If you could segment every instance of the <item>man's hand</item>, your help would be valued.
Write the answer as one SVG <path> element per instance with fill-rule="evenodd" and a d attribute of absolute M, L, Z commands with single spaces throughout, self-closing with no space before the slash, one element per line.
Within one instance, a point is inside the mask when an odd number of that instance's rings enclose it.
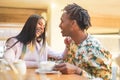
<path fill-rule="evenodd" d="M 54 70 L 57 70 L 65 74 L 73 74 L 77 72 L 77 66 L 67 63 L 61 63 L 57 65 L 54 67 Z"/>

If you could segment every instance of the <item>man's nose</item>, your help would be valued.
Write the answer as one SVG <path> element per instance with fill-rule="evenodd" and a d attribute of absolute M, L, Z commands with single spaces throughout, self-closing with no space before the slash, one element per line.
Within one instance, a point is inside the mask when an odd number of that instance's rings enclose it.
<path fill-rule="evenodd" d="M 59 25 L 59 28 L 61 28 L 61 22 Z"/>

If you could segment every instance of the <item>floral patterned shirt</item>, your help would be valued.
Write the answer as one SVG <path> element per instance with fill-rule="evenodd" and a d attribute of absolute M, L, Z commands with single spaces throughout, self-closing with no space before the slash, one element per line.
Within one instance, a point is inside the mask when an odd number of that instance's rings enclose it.
<path fill-rule="evenodd" d="M 89 79 L 98 78 L 102 78 L 104 80 L 111 80 L 111 56 L 112 58 L 111 54 L 102 47 L 100 42 L 96 39 L 90 35 L 88 35 L 87 39 L 83 41 L 83 42 L 78 45 L 75 44 L 73 40 L 68 48 L 69 51 L 68 52 L 67 59 L 66 57 L 66 62 L 69 62 L 70 63 L 78 66 L 86 72 Z"/>

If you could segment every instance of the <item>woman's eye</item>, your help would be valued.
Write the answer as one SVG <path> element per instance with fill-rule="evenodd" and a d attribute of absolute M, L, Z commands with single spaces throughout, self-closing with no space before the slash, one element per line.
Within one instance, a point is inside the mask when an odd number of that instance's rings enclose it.
<path fill-rule="evenodd" d="M 44 27 L 46 26 L 41 23 L 39 23 L 39 25 Z"/>

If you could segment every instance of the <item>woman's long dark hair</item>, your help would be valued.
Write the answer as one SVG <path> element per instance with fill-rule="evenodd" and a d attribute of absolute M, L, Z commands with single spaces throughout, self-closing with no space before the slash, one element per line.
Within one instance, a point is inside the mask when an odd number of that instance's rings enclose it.
<path fill-rule="evenodd" d="M 18 41 L 15 42 L 10 48 L 14 46 L 17 42 L 20 42 L 24 44 L 25 45 L 30 43 L 30 42 L 35 40 L 36 33 L 36 29 L 37 23 L 39 19 L 44 19 L 45 20 L 43 17 L 37 14 L 34 14 L 30 16 L 27 20 L 22 30 L 21 31 L 17 36 L 9 38 L 6 42 L 10 40 L 12 38 L 16 38 Z M 41 39 L 43 40 L 42 44 L 44 45 L 46 40 L 46 35 L 45 37 L 46 29 L 46 25 L 45 23 L 45 28 L 43 33 L 41 33 L 43 34 L 38 37 L 38 43 L 40 38 Z"/>

